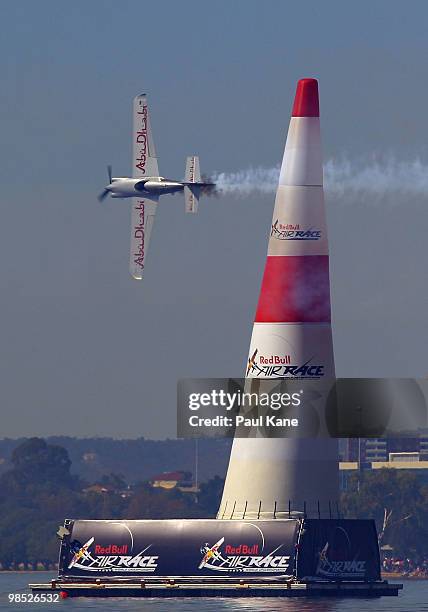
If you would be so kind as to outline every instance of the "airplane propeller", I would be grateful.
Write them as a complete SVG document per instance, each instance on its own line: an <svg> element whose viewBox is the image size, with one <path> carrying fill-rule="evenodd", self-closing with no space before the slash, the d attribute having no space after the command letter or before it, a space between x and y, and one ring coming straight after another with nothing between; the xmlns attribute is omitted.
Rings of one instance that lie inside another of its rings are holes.
<svg viewBox="0 0 428 612"><path fill-rule="evenodd" d="M101 202L105 199L110 192L110 190L106 188L99 194L98 199ZM112 167L113 166L109 165L107 167L108 178L109 180L109 184L111 184L112 180Z"/></svg>
<svg viewBox="0 0 428 612"><path fill-rule="evenodd" d="M98 200L101 202L105 199L110 192L108 189L104 189L98 196Z"/></svg>

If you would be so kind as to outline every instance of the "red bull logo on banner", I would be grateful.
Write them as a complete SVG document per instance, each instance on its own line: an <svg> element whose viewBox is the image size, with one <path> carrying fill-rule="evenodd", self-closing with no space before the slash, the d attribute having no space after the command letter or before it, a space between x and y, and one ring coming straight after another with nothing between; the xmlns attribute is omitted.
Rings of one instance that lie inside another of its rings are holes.
<svg viewBox="0 0 428 612"><path fill-rule="evenodd" d="M219 572L249 572L253 573L272 572L286 572L290 564L290 556L278 554L283 545L280 545L275 548L267 555L259 554L259 544L254 544L250 545L242 544L235 546L227 545L223 546L225 538L223 537L213 545L205 543L201 548L202 559L198 569L204 568Z"/></svg>
<svg viewBox="0 0 428 612"><path fill-rule="evenodd" d="M75 568L91 572L113 573L118 572L147 573L156 572L159 557L151 555L145 554L152 545L148 545L136 555L128 554L128 545L113 545L103 546L97 545L93 546L94 542L94 537L92 537L82 546L78 548L68 566L68 569Z"/></svg>
<svg viewBox="0 0 428 612"><path fill-rule="evenodd" d="M319 553L319 559L315 575L327 578L335 578L339 577L344 578L363 578L366 574L366 561L358 558L358 548L356 555L352 555L353 545L350 536L345 528L341 526L337 526L332 533Z"/></svg>

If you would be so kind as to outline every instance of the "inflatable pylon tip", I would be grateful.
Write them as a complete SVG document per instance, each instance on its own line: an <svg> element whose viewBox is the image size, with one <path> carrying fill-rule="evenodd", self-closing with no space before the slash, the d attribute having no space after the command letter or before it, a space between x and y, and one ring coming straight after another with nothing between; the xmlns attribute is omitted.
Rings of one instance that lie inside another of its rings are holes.
<svg viewBox="0 0 428 612"><path fill-rule="evenodd" d="M293 117L319 117L319 108L318 85L317 80L312 78L305 78L298 81L293 107L292 114Z"/></svg>

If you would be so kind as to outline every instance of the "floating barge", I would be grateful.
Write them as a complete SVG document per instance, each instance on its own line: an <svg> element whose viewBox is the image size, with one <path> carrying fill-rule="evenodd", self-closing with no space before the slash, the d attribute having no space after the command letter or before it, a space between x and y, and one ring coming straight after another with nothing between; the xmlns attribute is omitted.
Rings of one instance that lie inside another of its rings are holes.
<svg viewBox="0 0 428 612"><path fill-rule="evenodd" d="M380 576L380 564L376 530L373 521L364 520L290 518L267 520L220 520L214 519L105 521L83 520L66 520L60 531L61 541L58 578L48 583L34 583L29 585L33 592L58 593L63 597L339 597L366 597L397 596L402 584L390 584Z"/></svg>
<svg viewBox="0 0 428 612"><path fill-rule="evenodd" d="M49 583L35 583L29 585L33 592L58 593L63 597L147 597L151 598L216 597L236 598L249 597L354 597L375 598L383 596L397 596L399 591L403 588L403 584L390 584L386 581L382 581L370 583L348 582L327 582L305 583L294 581L271 581L264 582L247 580L201 580L196 577L192 580L186 580L178 577L136 582L126 581L122 582L117 581L111 582L99 580L95 582L74 582L54 580Z"/></svg>

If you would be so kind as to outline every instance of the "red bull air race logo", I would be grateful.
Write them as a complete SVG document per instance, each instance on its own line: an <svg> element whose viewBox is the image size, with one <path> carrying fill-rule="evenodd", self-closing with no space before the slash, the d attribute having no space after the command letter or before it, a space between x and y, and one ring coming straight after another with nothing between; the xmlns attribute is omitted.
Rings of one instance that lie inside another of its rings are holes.
<svg viewBox="0 0 428 612"><path fill-rule="evenodd" d="M336 527L334 532L318 554L319 558L316 570L316 575L326 578L364 578L366 571L366 560L351 559L351 551L352 547L350 538L346 530L342 527Z"/></svg>
<svg viewBox="0 0 428 612"><path fill-rule="evenodd" d="M301 228L300 224L292 224L288 223L286 224L280 223L278 219L271 225L271 236L279 240L304 241L310 241L319 240L321 237L321 230L317 230L312 228L305 229Z"/></svg>
<svg viewBox="0 0 428 612"><path fill-rule="evenodd" d="M223 537L212 545L205 543L200 550L202 557L198 569L209 569L217 572L270 573L275 572L286 573L290 564L290 555L280 555L280 549L284 546L281 544L275 548L268 554L263 554L263 547L257 543L249 544L241 544L234 546L228 544L224 545L225 538Z"/></svg>
<svg viewBox="0 0 428 612"><path fill-rule="evenodd" d="M324 376L324 366L319 364L312 363L312 358L304 363L293 363L290 355L265 355L259 354L259 350L256 348L254 352L248 360L246 376L273 378L277 377L282 378L288 377L293 378L308 378L312 379Z"/></svg>
<svg viewBox="0 0 428 612"><path fill-rule="evenodd" d="M159 557L148 554L147 553L151 546L150 544L136 554L133 555L128 544L118 545L111 544L106 546L102 546L94 543L94 537L91 537L83 546L76 542L72 549L74 555L68 565L68 569L75 568L91 572L116 573L114 572L153 573L157 569Z"/></svg>

